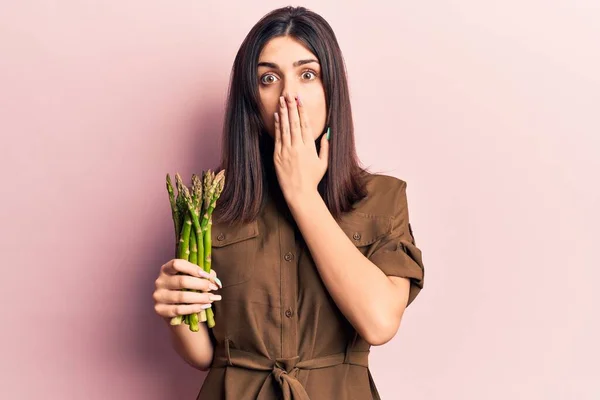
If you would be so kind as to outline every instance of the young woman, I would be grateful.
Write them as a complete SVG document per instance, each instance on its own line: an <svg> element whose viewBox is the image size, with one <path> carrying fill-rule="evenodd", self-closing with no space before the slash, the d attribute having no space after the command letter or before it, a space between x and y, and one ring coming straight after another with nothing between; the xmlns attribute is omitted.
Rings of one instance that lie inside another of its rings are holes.
<svg viewBox="0 0 600 400"><path fill-rule="evenodd" d="M188 363L201 370L210 370L196 399L259 400L275 399L314 400L379 399L368 365L369 347L387 343L397 332L405 309L423 288L424 268L409 222L405 181L393 177L370 173L357 164L348 86L341 52L332 28L322 17L302 7L284 7L267 14L252 28L235 58L225 119L221 162L218 169L226 169L226 183L212 218L212 274L204 277L196 266L178 258L163 264L154 295L156 312L168 322L174 315L198 312L212 303L216 324L211 330L203 323L200 332L192 333L186 325L170 326L175 349ZM204 290L208 293L183 292L182 288Z"/></svg>

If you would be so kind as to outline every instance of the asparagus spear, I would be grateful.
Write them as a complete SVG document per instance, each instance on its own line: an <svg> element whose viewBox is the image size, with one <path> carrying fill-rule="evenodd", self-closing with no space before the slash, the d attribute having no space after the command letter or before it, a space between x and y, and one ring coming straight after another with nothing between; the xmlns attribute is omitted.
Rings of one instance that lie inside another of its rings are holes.
<svg viewBox="0 0 600 400"><path fill-rule="evenodd" d="M188 211L185 215L178 245L177 258L183 259L189 262L189 256L190 252L189 247L190 236L192 224L192 217ZM181 199L178 205L179 207L181 203L185 204L185 199L181 196L187 188L183 183L181 178L179 174L176 174L176 184L178 191L178 200ZM170 324L173 325L180 325L183 319L183 316L176 316L171 319Z"/></svg>
<svg viewBox="0 0 600 400"><path fill-rule="evenodd" d="M224 170L220 171L216 176L209 169L207 176L205 176L205 189L208 188L208 194L205 195L205 202L207 205L203 215L202 225L205 253L203 267L206 272L210 273L211 269L211 237L212 213L216 205L217 200L220 196L224 185ZM205 309L208 327L211 328L215 326L214 315L212 308Z"/></svg>
<svg viewBox="0 0 600 400"><path fill-rule="evenodd" d="M207 215L207 211L214 194L211 190L211 186L213 178L210 168L206 173L203 174L203 181L202 179L204 197L203 201L201 229L203 236L203 246L205 250L201 265L205 272L211 273L208 267L207 269L206 257L210 255L210 231L207 231L205 221ZM214 312L212 307L202 311L201 319L207 322L208 327L214 327L215 323L214 318Z"/></svg>
<svg viewBox="0 0 600 400"><path fill-rule="evenodd" d="M192 202L194 206L194 213L198 218L202 207L203 197L203 190L200 178L196 174L192 174L192 185L191 190L192 198ZM204 249L203 244L202 233L198 226L194 225L196 233L197 249L197 264L201 268L201 263L203 259L204 255ZM195 315L194 321L202 322L206 321L205 315L207 311L203 310Z"/></svg>
<svg viewBox="0 0 600 400"><path fill-rule="evenodd" d="M166 185L169 196L170 203L175 232L175 256L177 259L179 252L179 244L181 233L181 228L183 216L180 211L181 207L180 208L181 197L179 194L179 189L178 192L177 199L175 199L173 187L169 173L166 176ZM182 322L176 318L177 319L172 319L171 323L177 325Z"/></svg>
<svg viewBox="0 0 600 400"><path fill-rule="evenodd" d="M205 202L203 198L205 193L201 179L196 174L192 174L192 197L194 205L194 213L199 219ZM199 267L203 269L204 250L203 232L201 231L200 224L195 224L194 227L198 233L197 237L198 259L197 257ZM206 310L202 310L198 315L199 322L205 322L207 319L206 314ZM206 172L202 171L202 176L204 176Z"/></svg>

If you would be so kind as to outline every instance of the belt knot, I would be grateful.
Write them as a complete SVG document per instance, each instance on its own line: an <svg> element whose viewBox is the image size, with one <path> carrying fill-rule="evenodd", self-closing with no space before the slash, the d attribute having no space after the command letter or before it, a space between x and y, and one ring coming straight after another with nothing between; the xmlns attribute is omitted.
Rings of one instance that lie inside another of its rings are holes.
<svg viewBox="0 0 600 400"><path fill-rule="evenodd" d="M275 377L277 381L282 382L282 379L286 379L281 375L290 375L295 376L296 372L299 370L296 366L300 356L293 356L295 357L283 358L276 358L274 363L272 372Z"/></svg>

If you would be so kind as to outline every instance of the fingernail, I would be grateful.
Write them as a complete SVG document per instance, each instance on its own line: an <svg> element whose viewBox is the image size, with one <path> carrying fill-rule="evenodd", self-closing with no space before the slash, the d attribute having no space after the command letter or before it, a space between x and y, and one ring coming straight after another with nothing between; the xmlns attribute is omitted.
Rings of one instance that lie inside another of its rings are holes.
<svg viewBox="0 0 600 400"><path fill-rule="evenodd" d="M207 309L211 307L212 306L209 302L208 304L203 304L199 307L202 309Z"/></svg>
<svg viewBox="0 0 600 400"><path fill-rule="evenodd" d="M222 288L222 284L219 278L215 277L214 278L215 282Z"/></svg>
<svg viewBox="0 0 600 400"><path fill-rule="evenodd" d="M279 116L277 112L276 113L275 111L274 116L276 122L279 122Z"/></svg>
<svg viewBox="0 0 600 400"><path fill-rule="evenodd" d="M300 98L300 94L297 94L296 99L299 106L302 106L302 103Z"/></svg>
<svg viewBox="0 0 600 400"><path fill-rule="evenodd" d="M210 284L209 282L209 288L212 290L217 290L219 289L217 285L211 282Z"/></svg>
<svg viewBox="0 0 600 400"><path fill-rule="evenodd" d="M280 105L283 107L285 107L285 100L283 96L280 96Z"/></svg>
<svg viewBox="0 0 600 400"><path fill-rule="evenodd" d="M331 139L330 138L330 127L328 127L326 137L327 140Z"/></svg>
<svg viewBox="0 0 600 400"><path fill-rule="evenodd" d="M211 294L209 296L209 300L213 301L216 300L221 300L221 295Z"/></svg>
<svg viewBox="0 0 600 400"><path fill-rule="evenodd" d="M198 268L198 275L201 277L206 278L210 278L211 276L210 274L205 271L201 268Z"/></svg>

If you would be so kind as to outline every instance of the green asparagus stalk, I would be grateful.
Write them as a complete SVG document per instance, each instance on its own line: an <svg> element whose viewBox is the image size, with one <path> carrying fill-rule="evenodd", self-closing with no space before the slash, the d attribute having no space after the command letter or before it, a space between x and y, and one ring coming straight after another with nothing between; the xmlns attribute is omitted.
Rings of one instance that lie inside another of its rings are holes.
<svg viewBox="0 0 600 400"><path fill-rule="evenodd" d="M176 241L175 248L175 258L179 258L180 248L180 240L182 240L182 227L184 220L185 212L185 208L183 208L183 198L181 195L181 181L179 178L176 182L178 192L177 197L175 200L172 182L169 173L166 176L166 184L170 202L173 220L174 221ZM178 316L171 319L171 325L180 325L182 321L182 316ZM183 318L184 322L187 319Z"/></svg>
<svg viewBox="0 0 600 400"><path fill-rule="evenodd" d="M189 212L184 214L185 215L178 245L177 258L183 259L189 262L189 253L190 255L189 244L192 225L192 220L191 216ZM176 185L178 190L178 194L182 194L183 190L187 187L183 184L181 177L176 173ZM176 316L171 319L170 324L173 325L180 325L183 319L183 316ZM180 199L180 203L186 201L180 196L177 197Z"/></svg>
<svg viewBox="0 0 600 400"><path fill-rule="evenodd" d="M192 174L192 185L191 190L193 207L195 216L199 217L203 204L203 188L201 183L201 179L196 174ZM194 224L194 228L196 232L197 248L197 265L202 269L202 262L204 255L204 250L202 234L199 224ZM197 313L198 322L206 322L206 311L202 310L201 312Z"/></svg>
<svg viewBox="0 0 600 400"><path fill-rule="evenodd" d="M204 205L204 189L202 183L202 179L195 174L192 174L192 200L194 206L193 209L194 213L199 219ZM205 251L204 247L203 234L200 227L200 223L196 224L193 220L197 235L198 261L199 268L203 268L204 251ZM207 321L206 310L203 310L198 313L199 318L199 322L203 322ZM202 176L204 176L206 172L202 171ZM204 293L209 292L205 290Z"/></svg>
<svg viewBox="0 0 600 400"><path fill-rule="evenodd" d="M205 194L205 203L207 204L206 210L204 212L201 226L203 234L205 253L203 267L206 272L210 273L211 269L211 239L212 213L216 205L217 200L220 196L224 185L224 170L220 171L216 176L209 170L206 178L205 175L205 192L208 187L208 194ZM208 308L206 311L207 324L209 328L215 327L214 314L212 308Z"/></svg>
<svg viewBox="0 0 600 400"><path fill-rule="evenodd" d="M211 232L206 230L205 219L207 215L206 213L214 194L210 189L212 184L213 176L212 172L209 170L203 174L203 179L202 181L204 198L203 200L201 229L203 236L203 246L205 250L201 266L205 272L210 273L210 268L207 267L206 261L206 257L210 255L210 236ZM209 327L214 327L215 323L214 318L214 312L212 307L203 311L201 316L202 320L206 322Z"/></svg>
<svg viewBox="0 0 600 400"><path fill-rule="evenodd" d="M182 212L183 210L181 206L182 198L179 193L179 184L178 187L178 192L177 199L175 199L173 187L169 173L166 176L166 185L169 197L174 225L175 233L175 258L179 257L179 242L180 242L183 219L184 216ZM180 317L176 317L171 320L171 324L175 325L179 325L181 321Z"/></svg>

